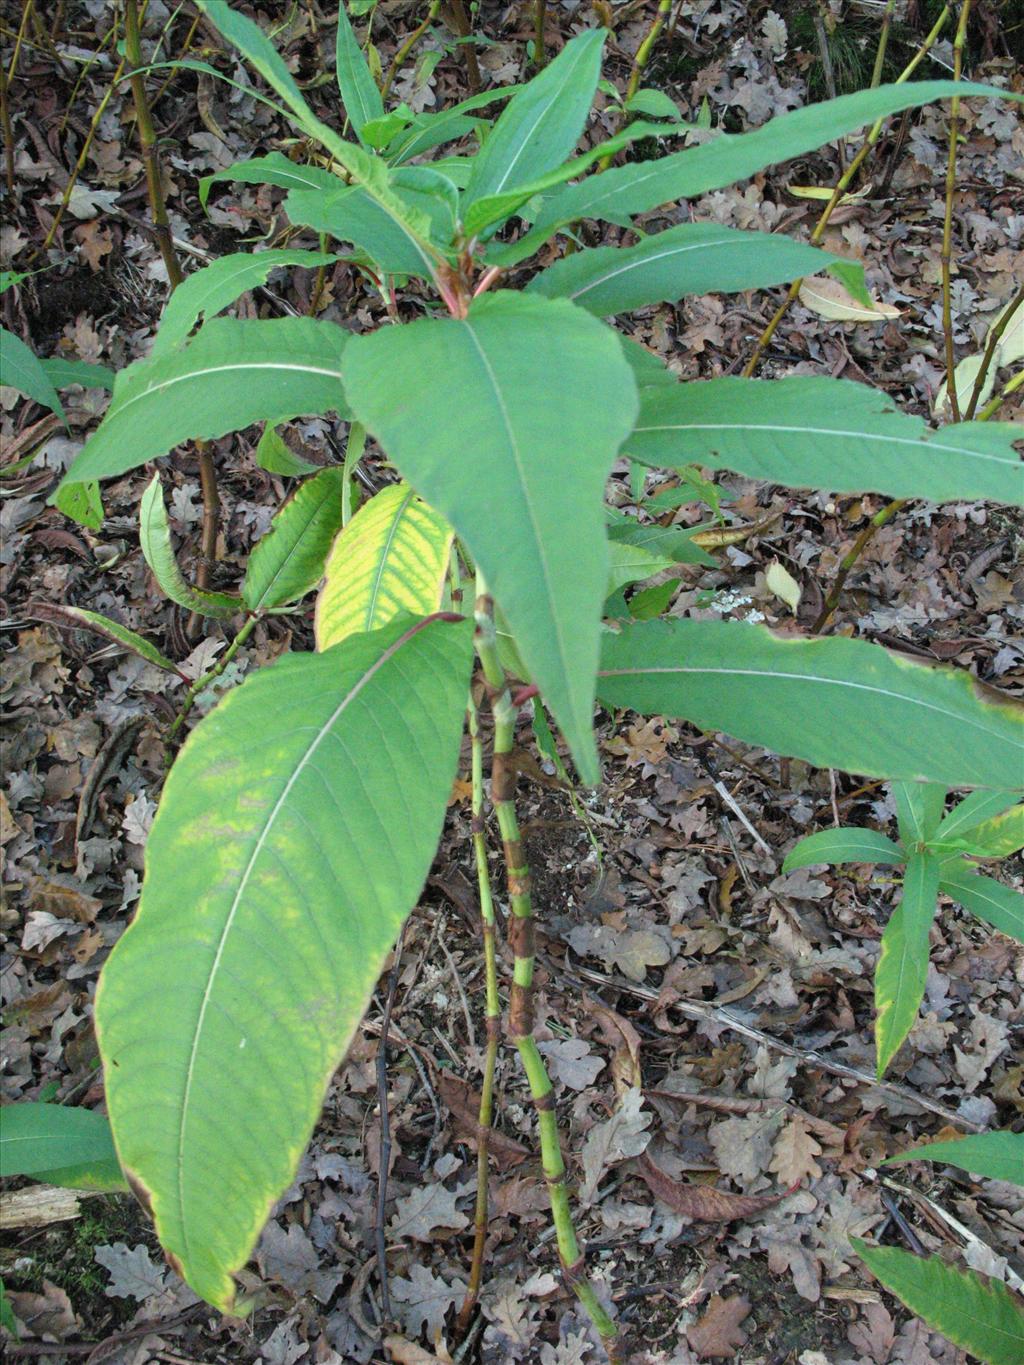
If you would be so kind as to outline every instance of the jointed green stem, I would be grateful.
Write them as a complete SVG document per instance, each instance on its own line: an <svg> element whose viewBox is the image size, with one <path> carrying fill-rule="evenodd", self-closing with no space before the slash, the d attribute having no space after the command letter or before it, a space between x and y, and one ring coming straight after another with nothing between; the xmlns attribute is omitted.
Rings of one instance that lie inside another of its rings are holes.
<svg viewBox="0 0 1024 1365"><path fill-rule="evenodd" d="M514 744L516 712L497 650L493 603L482 576L477 574L476 646L491 700L494 730L491 796L501 833L512 917L508 928L514 959L509 1012L509 1032L520 1056L538 1117L541 1156L564 1277L593 1322L612 1362L618 1361L617 1330L586 1277L584 1259L573 1225L566 1183L566 1170L559 1139L553 1087L533 1035L534 924L529 870L524 855L515 805L515 771L510 760Z"/></svg>
<svg viewBox="0 0 1024 1365"><path fill-rule="evenodd" d="M951 100L949 135L949 147L946 172L944 226L940 259L942 274L942 312L946 367L946 380L947 394L953 421L960 422L961 414L956 385L951 295L952 255L952 221L955 192L957 144L959 124L959 98L955 97ZM956 30L953 44L954 62L953 81L961 79L963 51L970 8L970 0L964 0Z"/></svg>

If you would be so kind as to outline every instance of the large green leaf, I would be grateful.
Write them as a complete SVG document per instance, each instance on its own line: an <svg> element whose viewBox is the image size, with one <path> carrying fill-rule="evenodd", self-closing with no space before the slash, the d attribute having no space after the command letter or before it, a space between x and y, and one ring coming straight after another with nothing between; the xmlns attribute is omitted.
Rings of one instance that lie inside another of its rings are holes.
<svg viewBox="0 0 1024 1365"><path fill-rule="evenodd" d="M880 956L875 970L874 987L876 1014L875 1034L878 1078L882 1076L915 1022L924 993L929 957L929 934L936 908L941 864L935 854L913 852L908 857L901 900L893 912L882 936Z"/></svg>
<svg viewBox="0 0 1024 1365"><path fill-rule="evenodd" d="M303 318L287 318L263 321L214 318L186 346L156 360L139 361L120 372L104 420L67 472L67 483L107 477L130 470L192 438L213 438L262 420L274 422L301 415L333 411L346 415L341 380L341 351L350 334L334 324Z"/></svg>
<svg viewBox="0 0 1024 1365"><path fill-rule="evenodd" d="M39 361L42 369L55 388L62 388L77 385L87 389L100 388L109 391L114 387L115 372L105 366L82 361L56 357Z"/></svg>
<svg viewBox="0 0 1024 1365"><path fill-rule="evenodd" d="M272 250L229 254L192 273L172 293L164 309L149 359L153 360L173 350L187 338L195 325L204 318L210 319L234 302L244 293L265 282L274 269L285 266L299 266L308 269L333 263L337 258L334 254L301 250Z"/></svg>
<svg viewBox="0 0 1024 1365"><path fill-rule="evenodd" d="M1017 891L993 879L972 871L962 863L956 862L944 862L941 876L940 889L988 924L1019 942L1024 943L1024 895Z"/></svg>
<svg viewBox="0 0 1024 1365"><path fill-rule="evenodd" d="M997 857L1002 858L1011 856L1024 848L1024 804L1018 804L987 820L976 825L966 837L967 851L975 856L987 858Z"/></svg>
<svg viewBox="0 0 1024 1365"><path fill-rule="evenodd" d="M317 648L324 650L350 636L380 628L401 613L428 614L440 608L454 533L441 516L419 498L407 484L395 484L384 489L363 505L335 540L326 565L325 581L315 607Z"/></svg>
<svg viewBox="0 0 1024 1365"><path fill-rule="evenodd" d="M564 161L573 151L584 128L597 85L606 30L595 28L572 39L549 65L509 101L475 160L465 196L465 208L478 200L526 185Z"/></svg>
<svg viewBox="0 0 1024 1365"><path fill-rule="evenodd" d="M474 303L466 320L425 320L351 339L345 361L345 391L358 419L376 436L406 479L450 522L483 572L507 619L527 665L570 744L584 782L597 781L598 767L592 732L592 711L607 557L602 505L604 486L621 441L632 427L637 405L635 384L614 332L571 304L499 291Z"/></svg>
<svg viewBox="0 0 1024 1365"><path fill-rule="evenodd" d="M267 610L297 601L316 586L323 575L329 550L342 522L342 493L344 473L341 467L331 467L303 482L275 515L268 533L262 537L251 553L242 587L242 597L251 611Z"/></svg>
<svg viewBox="0 0 1024 1365"><path fill-rule="evenodd" d="M957 1270L936 1257L921 1257L894 1247L872 1247L856 1237L850 1241L873 1274L919 1318L988 1365L1019 1365L1024 1358L1024 1303L1004 1285L970 1270Z"/></svg>
<svg viewBox="0 0 1024 1365"><path fill-rule="evenodd" d="M693 198L742 180L769 166L797 157L842 137L881 117L955 95L1021 99L1019 95L987 86L949 80L888 85L862 91L784 114L749 133L719 136L704 144L655 160L613 168L552 194L544 203L533 230L518 242L492 255L496 263L509 264L525 258L563 224L587 218L604 219L627 226L632 216L680 199Z"/></svg>
<svg viewBox="0 0 1024 1365"><path fill-rule="evenodd" d="M139 530L140 542L144 557L165 596L190 611L217 619L228 619L242 611L244 604L240 598L230 594L211 592L194 587L187 582L178 565L171 538L160 475L154 474L141 500Z"/></svg>
<svg viewBox="0 0 1024 1365"><path fill-rule="evenodd" d="M224 1312L234 1301L233 1271L244 1265L272 1206L291 1181L333 1072L350 1042L396 935L420 891L436 847L458 755L471 660L472 624L407 620L320 654L288 655L233 690L191 734L169 776L146 850L146 876L138 915L116 946L101 976L95 1013L115 1141L124 1169L152 1210L160 1240L193 1289Z"/></svg>
<svg viewBox="0 0 1024 1365"><path fill-rule="evenodd" d="M255 184L268 184L291 190L331 190L345 183L338 177L320 167L297 164L278 152L271 152L265 156L241 161L201 179L199 183L200 201L205 209L211 186L219 182L228 181Z"/></svg>
<svg viewBox="0 0 1024 1365"><path fill-rule="evenodd" d="M1019 801L1019 792L982 790L971 793L944 816L936 833L936 840L943 842L970 837L976 827L999 816Z"/></svg>
<svg viewBox="0 0 1024 1365"><path fill-rule="evenodd" d="M783 638L758 625L725 621L664 620L630 624L604 638L597 693L603 702L645 713L680 718L813 763L870 775L944 783L950 787L982 783L1009 787L1020 780L1024 750L1024 706L1015 699L980 686L968 673L923 665L870 643L855 640Z"/></svg>
<svg viewBox="0 0 1024 1365"><path fill-rule="evenodd" d="M938 828L945 808L946 787L942 784L914 783L893 783L892 792L896 807L899 832L903 843L908 847L930 841Z"/></svg>
<svg viewBox="0 0 1024 1365"><path fill-rule="evenodd" d="M917 1146L888 1158L881 1164L889 1165L919 1160L941 1162L980 1176L1024 1186L1024 1134L1007 1131L997 1131Z"/></svg>
<svg viewBox="0 0 1024 1365"><path fill-rule="evenodd" d="M837 492L878 491L894 497L922 497L938 502L964 498L984 498L1012 504L1024 503L1024 468L1012 442L1022 439L1021 427L1008 423L962 423L931 431L919 417L897 412L887 394L856 383L822 377L795 377L772 381L729 378L659 387L643 394L640 417L626 447L633 457L649 465L675 467L695 462L792 487L815 487Z"/></svg>
<svg viewBox="0 0 1024 1365"><path fill-rule="evenodd" d="M339 90L349 121L357 138L363 143L363 129L366 123L383 116L384 106L380 91L372 75L349 20L344 0L339 0L336 39L336 73Z"/></svg>
<svg viewBox="0 0 1024 1365"><path fill-rule="evenodd" d="M66 423L66 416L53 382L32 350L19 337L0 326L0 383L12 387L53 411Z"/></svg>
<svg viewBox="0 0 1024 1365"><path fill-rule="evenodd" d="M848 286L863 289L862 266L781 235L740 231L711 223L691 223L655 234L633 247L597 247L564 257L532 279L528 292L567 299L600 316L623 313L660 301L674 302L686 295L763 288L828 269ZM730 420L734 418L730 408L724 408Z"/></svg>
<svg viewBox="0 0 1024 1365"><path fill-rule="evenodd" d="M56 1104L27 1102L7 1105L0 1109L0 1177L26 1175L53 1184L76 1188L114 1190L127 1188L116 1156L109 1123L105 1115L87 1109Z"/></svg>
<svg viewBox="0 0 1024 1365"><path fill-rule="evenodd" d="M870 829L850 828L838 828L820 831L801 839L787 855L784 861L782 871L787 873L795 869L818 864L839 865L847 863L879 863L893 865L905 862L906 854L901 847L880 833Z"/></svg>

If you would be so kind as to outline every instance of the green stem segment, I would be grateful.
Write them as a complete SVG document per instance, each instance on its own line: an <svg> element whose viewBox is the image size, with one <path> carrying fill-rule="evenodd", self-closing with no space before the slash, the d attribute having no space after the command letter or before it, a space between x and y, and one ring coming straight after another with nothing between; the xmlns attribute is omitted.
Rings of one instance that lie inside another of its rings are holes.
<svg viewBox="0 0 1024 1365"><path fill-rule="evenodd" d="M810 237L810 244L819 245L832 216L846 191L880 137L885 120L880 118L873 125L862 147L838 180ZM792 281L786 296L760 336L750 359L742 372L743 377L751 377L772 337L799 293L803 278ZM943 9L935 23L912 59L897 78L896 84L905 83L937 40L950 15L950 8L947 4Z"/></svg>
<svg viewBox="0 0 1024 1365"><path fill-rule="evenodd" d="M260 617L254 615L249 617L235 636L217 663L208 671L200 676L190 687L180 710L166 736L166 747L169 761L174 740L192 709L198 696L218 677L222 674L251 634Z"/></svg>
<svg viewBox="0 0 1024 1365"><path fill-rule="evenodd" d="M958 97L951 99L949 134L949 147L946 172L944 225L940 260L942 275L942 313L946 368L946 380L947 394L953 421L961 422L961 414L956 385L951 293L952 261L952 222L956 180L956 164L960 101ZM953 79L956 83L961 79L963 51L966 38L966 29L970 11L970 0L964 0L955 34L953 46L954 64Z"/></svg>
<svg viewBox="0 0 1024 1365"><path fill-rule="evenodd" d="M653 49L672 11L673 0L660 0L659 6L650 28L641 43L635 56L623 102L624 111L619 122L620 129L625 123L628 116L624 110L636 94ZM598 171L604 171L609 167L613 159L612 155L606 155L598 162Z"/></svg>
<svg viewBox="0 0 1024 1365"><path fill-rule="evenodd" d="M477 573L476 646L489 695L494 725L491 795L502 838L511 913L509 935L514 961L509 1013L509 1031L523 1065L538 1118L541 1156L564 1278L592 1320L613 1363L619 1360L617 1327L601 1305L585 1271L585 1261L575 1233L569 1201L565 1167L558 1130L553 1087L533 1034L534 923L529 869L524 855L515 804L515 771L512 758L517 713L498 654L493 603L481 574Z"/></svg>

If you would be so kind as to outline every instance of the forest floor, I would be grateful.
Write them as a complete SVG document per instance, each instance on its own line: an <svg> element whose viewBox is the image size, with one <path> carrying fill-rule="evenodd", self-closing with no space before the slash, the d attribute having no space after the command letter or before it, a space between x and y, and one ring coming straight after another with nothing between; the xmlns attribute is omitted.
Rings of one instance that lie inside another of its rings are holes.
<svg viewBox="0 0 1024 1365"><path fill-rule="evenodd" d="M883 1085L874 1082L872 971L896 886L870 870L780 873L783 855L801 834L839 822L895 831L889 787L791 762L681 724L603 716L604 785L572 795L523 740L519 787L541 921L537 1019L574 1165L579 1225L602 1293L616 1306L637 1365L727 1360L768 1365L953 1365L964 1356L883 1293L852 1254L850 1234L951 1251L1000 1278L1023 1274L1024 1205L1012 1187L925 1165L902 1168L895 1190L876 1178L878 1160L923 1138L1024 1121L1024 962L1020 948L945 901L934 924L925 1008ZM374 1244L381 1129L376 1070L384 999L379 993L333 1086L296 1183L276 1208L242 1284L256 1306L245 1321L226 1320L198 1302L165 1264L145 1216L127 1196L86 1197L73 1220L4 1232L0 1268L23 1332L9 1357L111 1363L448 1361L472 1243L475 1111L483 1051L480 951L468 840L468 784L456 783L442 851L402 942L388 1050L388 1106L394 1143L385 1204L393 1323L383 1326ZM136 540L143 470L108 483L102 529L89 532L45 503L107 401L99 390L68 395L69 434L10 389L0 389L4 457L0 578L2 605L3 1098L103 1102L91 1016L98 971L138 903L144 847L164 777L163 732L180 699L180 683L121 649L41 620L39 603L76 604L117 617L197 675L225 648L216 623L197 641L155 587ZM0 269L49 268L2 295L4 323L37 351L119 367L147 353L168 289L147 221L146 194L127 85L110 86L116 59L104 45L113 9L97 0L59 8L56 54L31 26L10 89L15 179L0 230ZM943 379L939 250L949 109L938 106L894 122L869 163L866 194L839 209L823 245L863 260L874 297L898 311L885 323L836 323L801 303L789 310L760 373L837 375L883 387L904 409L932 416ZM877 533L849 580L831 629L962 668L1010 693L1024 693L1024 528L1019 517L974 503L909 506ZM513 1051L501 1051L491 1227L482 1314L464 1360L567 1365L603 1358L558 1276L528 1097ZM753 528L716 553L716 569L682 566L672 610L811 626L848 547L882 500L799 493L720 475L726 523ZM695 120L705 99L715 127L748 128L824 93L809 6L683 2L644 79ZM192 72L151 77L173 232L189 265L275 238L284 227L277 190L224 182L201 211L198 178L283 144L287 130L248 95ZM996 101L966 101L958 165L952 322L958 357L975 351L1024 274L1021 118ZM739 372L783 293L704 297L639 313L634 334L687 378ZM807 236L820 208L791 187L831 185L857 138L662 215ZM224 509L215 586L231 588L288 484L256 465L253 431L215 442ZM314 299L312 274L295 271L241 302L243 316L310 310L358 331L374 324L381 306L352 267L337 264ZM333 28L314 3L260 7L291 65L334 121ZM440 20L417 47L394 90L415 109L441 107L467 93L461 52ZM485 85L522 78L531 14L485 2L475 13ZM195 456L187 449L161 463L183 566L194 565L202 507ZM311 647L311 608L263 622L222 677L224 687L287 650ZM694 1221L657 1196L642 1151L670 1178L749 1197L747 1216ZM1021 82L994 5L982 5L971 76ZM623 86L655 5L624 5L605 73ZM407 0L380 0L372 31L384 68L420 16ZM869 82L878 14L857 5L840 8L862 85ZM320 419L290 424L288 443L315 464L338 459L339 430ZM150 0L143 39L179 53L191 18ZM548 17L551 49L593 19L577 0L564 0ZM67 212L54 217L96 108L109 96ZM242 80L236 63L200 25L191 52ZM795 613L767 585L770 565L781 563L803 591ZM898 71L921 30L898 29L891 52ZM2 34L7 67L17 18L8 6ZM364 475L373 488L387 478L372 450ZM686 503L676 519L688 525L708 511ZM610 129L600 101L589 138Z"/></svg>

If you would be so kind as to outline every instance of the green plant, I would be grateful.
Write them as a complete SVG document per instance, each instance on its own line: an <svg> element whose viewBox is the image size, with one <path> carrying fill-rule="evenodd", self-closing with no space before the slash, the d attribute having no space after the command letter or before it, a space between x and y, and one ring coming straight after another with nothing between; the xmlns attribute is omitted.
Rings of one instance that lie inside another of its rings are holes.
<svg viewBox="0 0 1024 1365"><path fill-rule="evenodd" d="M754 625L669 619L602 620L608 594L703 551L691 535L622 517L602 504L617 455L629 454L641 493L646 468L725 467L787 484L915 497L1020 500L1020 467L1009 425L969 423L934 433L866 387L824 379L680 384L660 361L600 319L688 293L760 287L826 268L863 295L859 267L799 242L689 223L646 237L633 219L666 202L701 194L905 108L954 94L999 93L945 82L879 88L786 116L755 132L589 175L599 159L641 137L679 135L677 125L638 122L573 159L599 77L604 32L580 34L488 124L478 112L510 92L477 97L441 114L386 111L348 39L337 75L355 143L321 123L260 28L221 2L201 7L273 89L301 134L324 149L319 165L271 153L208 178L278 184L292 221L342 243L398 323L395 278L409 283L424 316L362 335L307 317L247 322L216 316L275 263L271 252L226 258L186 278L171 299L152 356L119 374L108 412L67 477L104 479L166 454L179 442L325 411L351 423L345 464L302 483L252 553L239 594L196 594L177 574L158 482L143 503L143 549L166 592L200 613L242 622L229 651L268 613L289 609L324 578L317 606L317 652L287 656L230 691L189 737L171 771L149 841L141 909L104 969L95 1008L115 1144L132 1186L151 1209L166 1253L195 1290L224 1311L236 1304L233 1273L244 1264L274 1201L291 1180L324 1095L434 857L469 705L491 1033L496 1037L496 972L483 820L483 743L472 697L474 646L494 730L490 788L504 849L514 966L508 1022L538 1111L541 1152L564 1270L614 1357L617 1335L581 1264L549 1081L532 1036L533 903L518 830L510 752L523 693L540 692L586 784L601 776L593 730L594 703L686 719L813 762L906 781L1010 787L1018 780L1024 733L1020 706L951 670L928 670L861 641L780 639ZM532 274L521 292L494 287L564 229L587 217L633 228L635 246L580 250ZM350 476L369 432L405 480L352 511ZM473 134L480 150L413 165L413 158ZM476 574L474 611L462 613L465 570ZM292 252L290 265L321 265L324 253Z"/></svg>
<svg viewBox="0 0 1024 1365"><path fill-rule="evenodd" d="M1024 808L1014 792L976 791L945 814L946 788L942 785L897 783L893 785L900 844L872 829L838 828L818 832L800 840L784 859L783 872L817 864L833 865L875 863L904 867L902 895L882 935L881 952L875 974L877 1072L880 1079L912 1027L924 995L929 957L929 935L940 891L951 897L988 924L1024 944L1024 895L978 872L967 859L1005 858L1024 848Z"/></svg>
<svg viewBox="0 0 1024 1365"><path fill-rule="evenodd" d="M855 1237L852 1243L873 1274L917 1315L987 1365L1017 1365L1024 1355L1024 1303L1001 1282L971 1270L958 1270L936 1256L922 1257L893 1247L873 1247ZM917 1160L942 1162L972 1173L1024 1187L1024 1135L1002 1131L917 1147L887 1159L884 1165Z"/></svg>
<svg viewBox="0 0 1024 1365"><path fill-rule="evenodd" d="M128 1189L117 1158L108 1120L104 1115L87 1109L50 1103L24 1102L0 1107L0 1177L25 1175L49 1184L103 1191L124 1191Z"/></svg>

